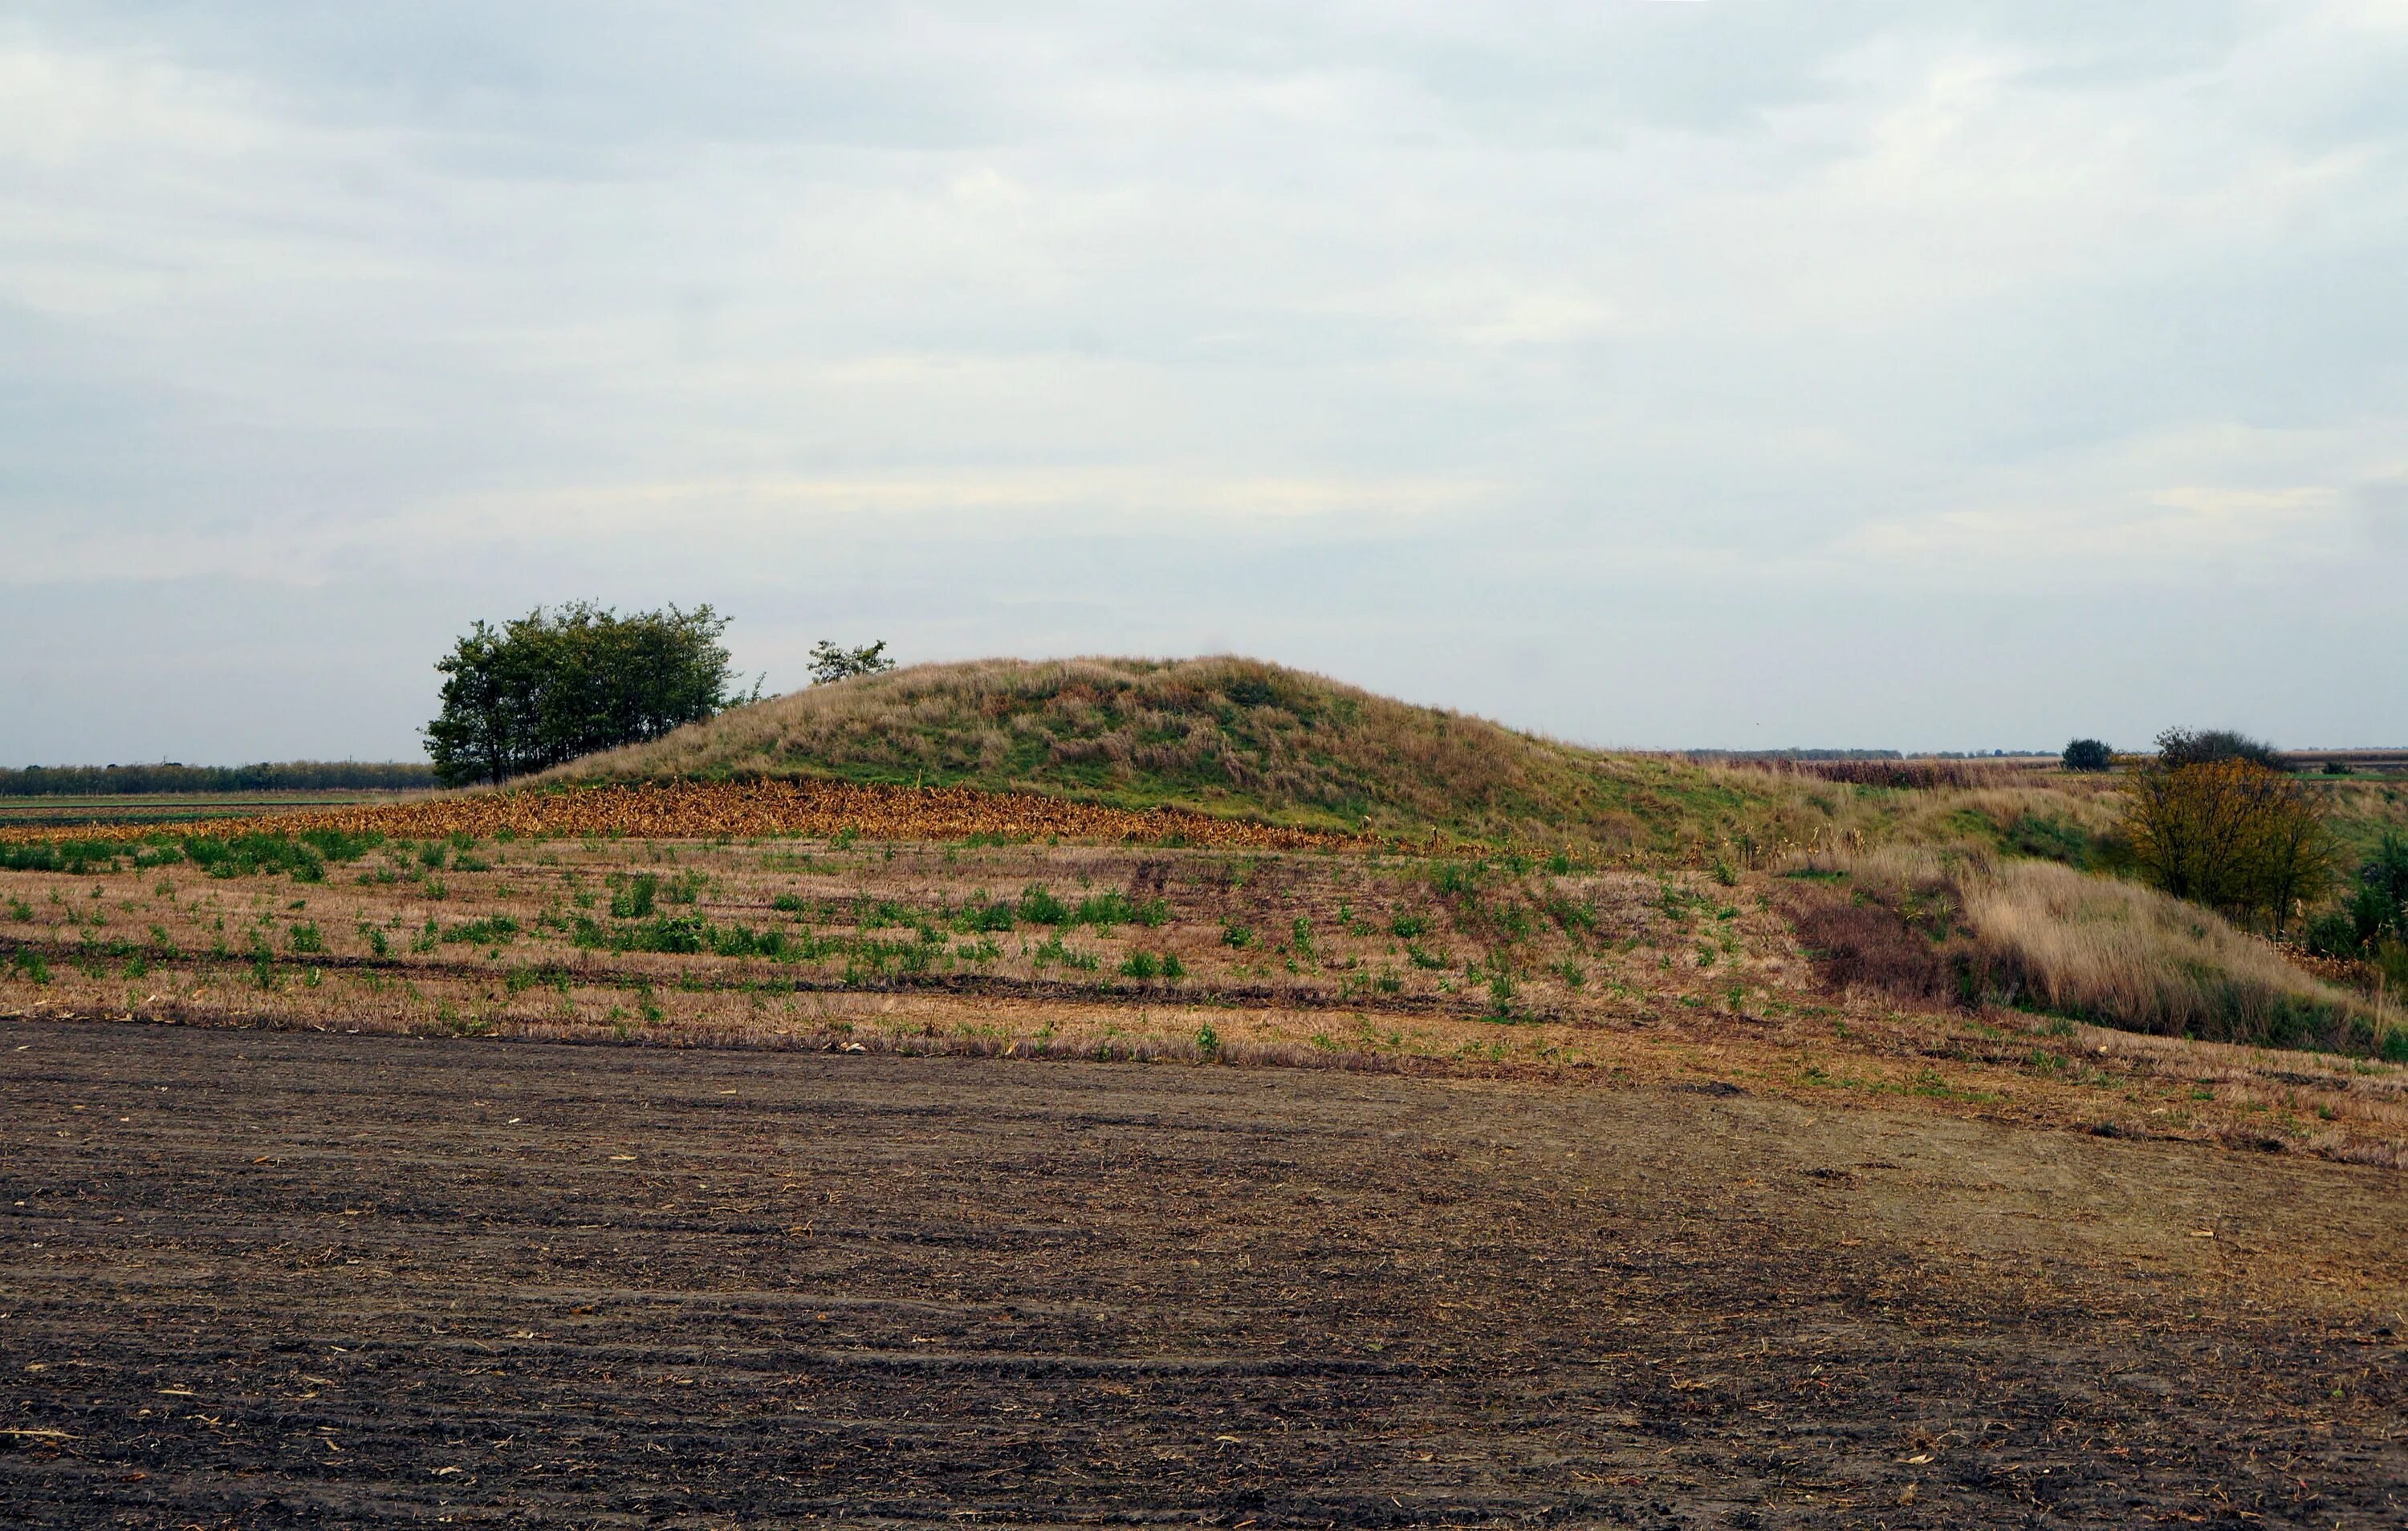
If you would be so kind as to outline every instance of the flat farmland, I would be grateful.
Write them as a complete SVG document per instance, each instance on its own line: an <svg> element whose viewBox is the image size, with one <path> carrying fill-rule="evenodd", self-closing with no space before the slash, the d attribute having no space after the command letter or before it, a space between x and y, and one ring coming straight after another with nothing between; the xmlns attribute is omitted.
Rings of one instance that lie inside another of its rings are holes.
<svg viewBox="0 0 2408 1531"><path fill-rule="evenodd" d="M0 1506L26 1526L504 1524L697 1526L874 1523L1852 1526L2146 1524L2396 1526L2408 1512L2403 1203L2390 1171L1686 1089L1377 1078L1313 1071L640 1048L23 1022L0 1026Z"/></svg>

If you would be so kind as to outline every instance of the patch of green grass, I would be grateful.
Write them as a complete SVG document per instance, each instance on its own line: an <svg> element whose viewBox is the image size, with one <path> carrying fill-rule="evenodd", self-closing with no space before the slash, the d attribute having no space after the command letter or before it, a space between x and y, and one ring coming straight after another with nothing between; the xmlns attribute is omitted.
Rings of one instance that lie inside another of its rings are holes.
<svg viewBox="0 0 2408 1531"><path fill-rule="evenodd" d="M119 842L90 840L63 840L0 844L0 869L42 872L55 872L78 875L112 870L128 849Z"/></svg>

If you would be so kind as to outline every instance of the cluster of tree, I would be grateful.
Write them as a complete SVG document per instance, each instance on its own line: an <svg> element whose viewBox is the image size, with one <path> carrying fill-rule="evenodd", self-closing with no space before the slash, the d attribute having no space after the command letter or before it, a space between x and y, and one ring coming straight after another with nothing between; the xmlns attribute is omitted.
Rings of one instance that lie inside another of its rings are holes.
<svg viewBox="0 0 2408 1531"><path fill-rule="evenodd" d="M2282 770L2282 756L2270 746L2233 732L2171 730L2158 737L2159 754L2131 773L2125 783L2124 824L2134 864L2152 882L2170 894L2215 909L2245 923L2263 915L2279 938L2294 910L2329 892L2344 863L2343 847L2325 822L2317 796Z"/></svg>
<svg viewBox="0 0 2408 1531"><path fill-rule="evenodd" d="M69 766L31 766L21 769L0 769L0 796L81 795L180 793L222 793L425 788L437 783L434 768L424 764L300 761L225 766L189 766L179 763Z"/></svg>
<svg viewBox="0 0 2408 1531"><path fill-rule="evenodd" d="M2247 761L2274 771L2289 771L2291 763L2273 746L2235 731L2223 729L2195 730L2170 728L2157 737L2157 764L2169 768L2234 760ZM2083 737L2071 740L2061 754L2062 767L2071 773L2102 773L2113 769L2116 755L2109 744L2096 738Z"/></svg>
<svg viewBox="0 0 2408 1531"><path fill-rule="evenodd" d="M2372 853L2358 867L2354 894L2342 907L2318 917L2309 924L2306 943L2311 950L2324 955L2354 960L2378 955L2391 943L2408 943L2408 838L2387 832Z"/></svg>
<svg viewBox="0 0 2408 1531"><path fill-rule="evenodd" d="M2272 771L2287 771L2290 764L2273 745L2229 729L2195 730L2170 728L2156 738L2160 765L2172 767L2232 761L2246 762Z"/></svg>
<svg viewBox="0 0 2408 1531"><path fill-rule="evenodd" d="M647 740L759 695L733 693L730 654L718 640L728 623L707 605L687 612L675 606L624 616L593 603L579 602L533 612L496 628L481 621L436 666L443 677L439 715L423 730L437 776L447 785L494 781L552 766L597 751Z"/></svg>

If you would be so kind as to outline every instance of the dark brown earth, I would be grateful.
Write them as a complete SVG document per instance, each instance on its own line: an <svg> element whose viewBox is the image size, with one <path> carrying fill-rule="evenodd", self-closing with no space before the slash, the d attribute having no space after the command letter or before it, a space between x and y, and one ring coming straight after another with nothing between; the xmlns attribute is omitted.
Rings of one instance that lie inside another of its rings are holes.
<svg viewBox="0 0 2408 1531"><path fill-rule="evenodd" d="M0 1518L23 1526L774 1525L817 1521L1254 1525L1503 1524L1770 1526L2148 1524L2393 1526L2408 1524L2402 1180L2391 1171L1680 1090L1517 1085L1277 1070L697 1051L20 1023L0 1028Z"/></svg>

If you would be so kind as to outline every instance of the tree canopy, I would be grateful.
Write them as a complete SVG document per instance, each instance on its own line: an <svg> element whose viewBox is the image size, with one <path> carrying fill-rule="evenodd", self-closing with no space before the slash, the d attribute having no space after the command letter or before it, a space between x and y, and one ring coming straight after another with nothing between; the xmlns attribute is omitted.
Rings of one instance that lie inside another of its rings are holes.
<svg viewBox="0 0 2408 1531"><path fill-rule="evenodd" d="M831 640L822 639L811 650L811 672L813 684L828 684L858 675L873 674L896 668L895 661L885 656L886 642L882 640L847 650Z"/></svg>
<svg viewBox="0 0 2408 1531"><path fill-rule="evenodd" d="M2176 727L2166 730L2157 739L2161 764L2170 768L2237 760L2248 762L2273 771L2288 770L2288 763L2273 745L2230 729L2194 730Z"/></svg>
<svg viewBox="0 0 2408 1531"><path fill-rule="evenodd" d="M619 745L646 741L752 697L732 694L729 652L718 642L728 622L706 604L690 611L673 606L626 616L591 602L573 602L494 626L480 620L436 666L443 676L440 714L423 730L437 776L447 785L502 780Z"/></svg>
<svg viewBox="0 0 2408 1531"><path fill-rule="evenodd" d="M2114 754L2111 747L2100 739L2084 737L2071 740L2062 754L2063 768L2070 772L2097 773L2108 771L2114 765Z"/></svg>
<svg viewBox="0 0 2408 1531"><path fill-rule="evenodd" d="M2137 867L2165 892L2241 917L2265 913L2279 937L2292 909L2328 890L2341 864L2341 846L2325 822L2313 793L2284 774L2248 759L2229 757L2171 766L2161 758L2129 776L2125 785L2124 821Z"/></svg>

